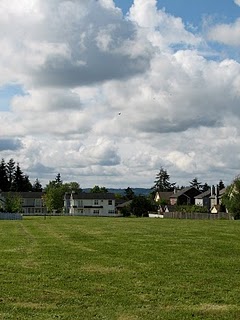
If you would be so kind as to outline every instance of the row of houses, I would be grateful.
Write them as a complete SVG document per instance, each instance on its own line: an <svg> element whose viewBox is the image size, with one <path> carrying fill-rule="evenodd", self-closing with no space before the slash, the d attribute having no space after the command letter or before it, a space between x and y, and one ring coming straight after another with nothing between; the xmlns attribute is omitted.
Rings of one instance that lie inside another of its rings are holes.
<svg viewBox="0 0 240 320"><path fill-rule="evenodd" d="M177 191L171 192L157 192L155 196L155 201L160 204L159 209L160 212L168 212L174 209L176 205L195 205L205 207L207 211L213 213L217 213L224 209L222 205L222 198L226 190L226 188L219 190L219 186L213 186L204 192L202 192L194 187L187 187ZM161 205L162 202L165 205Z"/></svg>
<svg viewBox="0 0 240 320"><path fill-rule="evenodd" d="M78 216L78 215L93 216L115 216L120 214L123 207L130 204L130 202L123 202L119 203L119 201L115 199L114 193L88 193L84 192L78 193L72 192L64 194L63 205L63 210L60 214L71 215ZM187 187L177 191L171 192L156 192L155 201L160 204L159 206L159 212L165 212L174 211L176 205L194 205L205 207L208 212L215 213L221 211L221 205L222 197L226 189L219 190L217 186L213 186L207 192L202 193L194 187ZM22 215L46 215L48 212L43 200L44 192L21 192L16 194L21 198L22 204ZM5 202L8 196L8 192L2 192L0 195L0 211L3 211ZM59 213L54 212L55 214L59 214Z"/></svg>
<svg viewBox="0 0 240 320"><path fill-rule="evenodd" d="M110 216L114 216L116 213L115 195L112 193L77 193L71 192L73 193L65 193L63 201L63 212L60 214L73 215L89 215ZM18 193L11 193L13 196L17 196L21 198L22 204L22 214L27 216L34 215L46 215L48 212L43 200L44 192L20 192ZM5 202L10 193L7 192L2 192L0 195L0 209L4 210ZM52 212L55 214L59 214L60 213Z"/></svg>

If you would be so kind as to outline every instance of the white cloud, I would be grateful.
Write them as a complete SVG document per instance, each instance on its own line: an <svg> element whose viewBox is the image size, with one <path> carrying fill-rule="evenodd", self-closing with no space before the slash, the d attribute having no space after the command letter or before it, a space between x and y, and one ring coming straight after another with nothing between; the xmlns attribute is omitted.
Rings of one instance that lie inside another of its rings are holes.
<svg viewBox="0 0 240 320"><path fill-rule="evenodd" d="M186 30L183 22L181 18L172 16L166 13L165 11L157 10L156 3L158 2L155 0L135 0L133 5L130 11L129 19L138 25L141 29L141 33L144 33L148 40L156 47L156 46L162 49L170 45L183 44L187 46L193 46L201 43L201 39Z"/></svg>
<svg viewBox="0 0 240 320"><path fill-rule="evenodd" d="M220 24L213 27L212 28L209 32L208 36L210 40L216 41L230 46L240 46L240 36L239 38L240 30L240 19L237 19L234 23L230 24Z"/></svg>
<svg viewBox="0 0 240 320"><path fill-rule="evenodd" d="M240 6L240 0L234 0L235 4L239 6Z"/></svg>
<svg viewBox="0 0 240 320"><path fill-rule="evenodd" d="M111 186L152 186L155 176L161 165L167 168L172 179L179 184L186 184L196 176L209 183L217 183L219 179L230 181L238 171L240 134L239 130L240 118L239 104L240 100L240 63L228 57L221 61L208 59L202 54L203 36L194 34L187 30L181 18L174 17L162 10L157 9L155 0L136 0L126 18L112 0L56 1L11 1L2 0L0 4L0 84L17 83L23 88L25 95L12 97L10 112L0 112L1 120L0 134L2 141L1 157L14 157L33 180L37 177L46 183L60 171L64 180L79 181L82 187L92 186L96 184ZM237 42L238 21L232 25L222 27L227 32L233 31L231 35L213 28L210 33L212 40Z"/></svg>

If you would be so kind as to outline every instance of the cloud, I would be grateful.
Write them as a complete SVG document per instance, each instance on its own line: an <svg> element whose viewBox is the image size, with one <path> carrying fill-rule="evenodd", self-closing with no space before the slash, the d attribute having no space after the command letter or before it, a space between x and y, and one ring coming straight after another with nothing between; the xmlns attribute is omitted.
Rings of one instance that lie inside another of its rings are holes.
<svg viewBox="0 0 240 320"><path fill-rule="evenodd" d="M163 10L158 10L156 5L157 1L153 0L135 0L133 5L130 10L129 19L135 23L141 28L141 32L145 33L147 35L147 39L155 46L162 48L166 48L170 45L175 45L179 44L187 46L193 46L201 44L201 38L187 31L181 18L179 17L175 17L167 13Z"/></svg>
<svg viewBox="0 0 240 320"><path fill-rule="evenodd" d="M0 61L0 84L15 84L22 88L22 92L13 96L9 110L1 113L0 142L1 156L14 158L33 179L37 177L45 184L60 172L64 181L79 181L82 187L90 187L96 184L110 186L152 186L155 176L161 165L167 168L172 179L179 184L186 184L196 176L209 183L217 183L216 179L231 180L237 171L239 162L240 92L240 63L227 55L222 59L205 55L203 48L210 51L212 43L208 43L203 34L192 33L186 27L182 19L157 8L155 0L136 0L126 17L112 0L91 0L75 1L51 0L11 1L1 0L0 5L0 43L2 50ZM212 27L209 33L210 39L227 43L238 43L237 33L239 20L233 24Z"/></svg>
<svg viewBox="0 0 240 320"><path fill-rule="evenodd" d="M209 32L208 36L210 40L216 41L225 44L229 46L236 46L236 47L240 46L240 39L239 35L240 31L240 19L237 19L234 23L230 24L219 24L215 26L213 26Z"/></svg>
<svg viewBox="0 0 240 320"><path fill-rule="evenodd" d="M240 0L234 0L234 3L239 6L240 6Z"/></svg>
<svg viewBox="0 0 240 320"><path fill-rule="evenodd" d="M134 25L130 22L124 21L121 12L110 4L111 2L102 1L98 2L93 0L87 1L54 1L50 3L45 0L41 1L33 0L30 7L24 1L22 5L10 6L3 0L0 9L1 16L8 17L0 23L1 30L0 35L2 36L1 45L4 49L2 62L10 61L8 68L14 72L17 81L24 81L27 86L40 87L74 87L86 84L90 84L117 78L128 78L137 73L143 72L148 66L150 57L149 52L139 51L137 54L133 47L135 43L136 33ZM10 24L14 19L17 30ZM0 67L5 70L3 62ZM135 51L135 56L131 53ZM21 60L21 65L17 62Z"/></svg>

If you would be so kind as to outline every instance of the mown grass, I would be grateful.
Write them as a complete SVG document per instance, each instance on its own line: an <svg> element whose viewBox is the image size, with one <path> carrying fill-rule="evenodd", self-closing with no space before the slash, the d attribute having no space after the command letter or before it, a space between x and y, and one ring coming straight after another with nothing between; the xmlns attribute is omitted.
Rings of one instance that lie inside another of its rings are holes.
<svg viewBox="0 0 240 320"><path fill-rule="evenodd" d="M35 319L39 320L48 319L81 320L96 319L120 320L193 319L240 319L240 240L240 225L238 221L212 221L145 219L75 217L25 218L21 221L0 221L0 319Z"/></svg>

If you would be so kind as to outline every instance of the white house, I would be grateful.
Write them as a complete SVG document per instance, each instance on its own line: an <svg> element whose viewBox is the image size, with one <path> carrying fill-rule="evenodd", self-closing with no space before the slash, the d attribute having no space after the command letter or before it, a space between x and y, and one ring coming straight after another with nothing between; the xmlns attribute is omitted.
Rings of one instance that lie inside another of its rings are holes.
<svg viewBox="0 0 240 320"><path fill-rule="evenodd" d="M112 193L84 193L86 192L76 193L72 192L71 194L65 194L64 199L64 210L65 214L77 216L116 216L115 207L115 195Z"/></svg>

